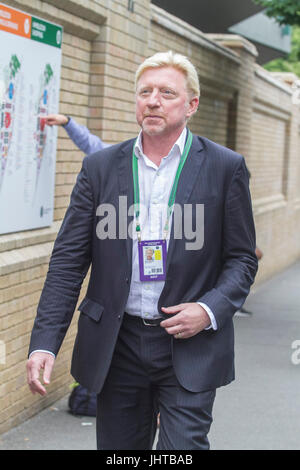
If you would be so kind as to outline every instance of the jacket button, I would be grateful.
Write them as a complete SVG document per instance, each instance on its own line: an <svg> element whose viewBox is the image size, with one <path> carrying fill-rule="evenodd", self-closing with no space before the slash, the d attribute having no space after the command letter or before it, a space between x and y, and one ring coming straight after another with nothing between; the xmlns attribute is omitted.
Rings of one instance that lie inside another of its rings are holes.
<svg viewBox="0 0 300 470"><path fill-rule="evenodd" d="M118 315L118 320L121 320L121 315Z"/></svg>
<svg viewBox="0 0 300 470"><path fill-rule="evenodd" d="M128 285L129 282L129 278L126 278L125 280Z"/></svg>

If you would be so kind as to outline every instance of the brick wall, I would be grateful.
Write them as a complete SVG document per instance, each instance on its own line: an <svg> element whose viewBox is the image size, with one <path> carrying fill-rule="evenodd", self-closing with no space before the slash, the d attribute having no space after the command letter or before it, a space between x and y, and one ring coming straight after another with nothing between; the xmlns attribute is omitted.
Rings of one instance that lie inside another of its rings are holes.
<svg viewBox="0 0 300 470"><path fill-rule="evenodd" d="M257 279L258 282L271 276L295 260L299 255L299 243L298 236L300 225L299 196L300 190L298 178L300 165L299 156L299 108L292 104L292 94L290 86L286 86L284 82L276 82L271 75L256 65L254 72L255 79L251 121L251 142L249 160L249 168L252 174L251 187L257 231L257 240L264 253Z"/></svg>
<svg viewBox="0 0 300 470"><path fill-rule="evenodd" d="M77 0L32 0L14 1L6 0L7 4L64 26L60 94L60 112L73 116L79 123L86 125L106 142L115 143L135 136L138 130L135 120L133 80L136 68L144 58L157 51L171 49L186 55L196 64L201 84L201 96L199 110L190 123L192 131L235 149L244 155L251 174L251 185L258 244L264 252L256 282L266 279L300 257L299 231L300 227L300 131L299 108L291 103L291 87L255 65L256 50L249 42L236 36L206 35L154 6L147 0L135 0L133 13L128 10L127 0L88 0L84 2ZM57 152L54 223L48 228L0 236L0 347L5 345L5 362L0 361L0 433L18 424L65 394L73 380L69 373L71 353L76 331L77 312L57 359L47 397L32 396L27 388L25 370L29 338L53 243L68 204L70 194L81 165L83 155L70 140L63 129L59 129ZM86 281L82 289L81 298L86 290Z"/></svg>

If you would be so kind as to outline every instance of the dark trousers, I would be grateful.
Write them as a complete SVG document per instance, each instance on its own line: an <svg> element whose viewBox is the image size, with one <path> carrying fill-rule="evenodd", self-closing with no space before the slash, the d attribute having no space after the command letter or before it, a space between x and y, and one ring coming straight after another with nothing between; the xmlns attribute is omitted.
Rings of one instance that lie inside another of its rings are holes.
<svg viewBox="0 0 300 470"><path fill-rule="evenodd" d="M151 450L155 436L158 412L160 415L160 424L157 450L192 450L209 449L208 434L212 420L212 409L215 396L215 390L196 393L190 392L184 389L177 380L172 365L171 338L161 326L145 326L141 320L125 315L118 339L109 373L103 388L98 397L97 426L97 448L103 450Z"/></svg>

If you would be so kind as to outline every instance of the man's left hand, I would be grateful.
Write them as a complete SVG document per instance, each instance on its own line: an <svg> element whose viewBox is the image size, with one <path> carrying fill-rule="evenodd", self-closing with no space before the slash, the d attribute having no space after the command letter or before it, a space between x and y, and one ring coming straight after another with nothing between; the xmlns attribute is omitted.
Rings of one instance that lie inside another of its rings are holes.
<svg viewBox="0 0 300 470"><path fill-rule="evenodd" d="M162 307L162 311L167 314L173 314L172 318L162 321L160 325L166 329L167 333L174 336L177 339L185 339L193 336L208 327L211 323L210 317L202 306L194 302L192 303L184 303L169 307Z"/></svg>

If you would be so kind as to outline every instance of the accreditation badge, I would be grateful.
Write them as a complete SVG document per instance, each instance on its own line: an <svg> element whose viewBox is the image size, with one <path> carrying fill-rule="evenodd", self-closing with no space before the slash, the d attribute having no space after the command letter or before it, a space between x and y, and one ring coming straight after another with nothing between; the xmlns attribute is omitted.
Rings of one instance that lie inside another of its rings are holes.
<svg viewBox="0 0 300 470"><path fill-rule="evenodd" d="M166 274L166 267L167 247L166 240L153 240L149 241L140 241L138 244L139 261L140 279L142 281L161 281L165 280Z"/></svg>

